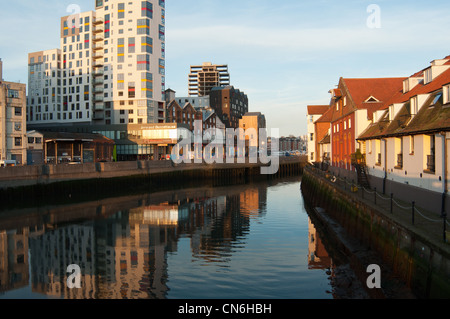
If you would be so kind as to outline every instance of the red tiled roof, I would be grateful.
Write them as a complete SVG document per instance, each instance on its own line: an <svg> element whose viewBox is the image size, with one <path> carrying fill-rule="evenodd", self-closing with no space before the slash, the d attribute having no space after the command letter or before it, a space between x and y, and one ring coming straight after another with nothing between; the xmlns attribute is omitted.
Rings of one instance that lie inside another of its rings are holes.
<svg viewBox="0 0 450 319"><path fill-rule="evenodd" d="M318 123L328 123L332 121L333 109L334 108L328 107L328 110L315 122Z"/></svg>
<svg viewBox="0 0 450 319"><path fill-rule="evenodd" d="M376 110L385 103L395 94L402 90L403 86L403 81L407 78L403 77L396 78L378 78L356 79L343 79L344 82L355 104L356 108L363 109ZM364 102L372 96L377 99L380 103L372 102ZM374 109L374 104L378 104Z"/></svg>
<svg viewBox="0 0 450 319"><path fill-rule="evenodd" d="M426 85L422 82L415 86L413 89L406 93L403 93L403 91L399 92L388 101L386 107L395 103L403 103L407 101L412 97L422 94L430 93L442 88L442 86L450 83L450 69L441 74L437 77L431 82Z"/></svg>
<svg viewBox="0 0 450 319"><path fill-rule="evenodd" d="M328 109L331 106L327 105L310 105L308 106L307 107L308 111L308 115L321 115L325 113Z"/></svg>

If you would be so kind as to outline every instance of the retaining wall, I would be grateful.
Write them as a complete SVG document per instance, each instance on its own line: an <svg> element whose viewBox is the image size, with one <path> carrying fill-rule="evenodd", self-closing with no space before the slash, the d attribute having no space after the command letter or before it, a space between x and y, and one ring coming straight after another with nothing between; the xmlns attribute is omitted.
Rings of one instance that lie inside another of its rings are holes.
<svg viewBox="0 0 450 319"><path fill-rule="evenodd" d="M340 189L335 187L327 180L314 173L309 169L305 169L302 178L302 193L307 203L313 207L321 207L326 210L326 214L343 226L348 234L355 238L366 247L377 252L387 266L420 298L450 298L450 255L448 247L431 241L424 236L420 235L413 231L406 225L402 225L375 207Z"/></svg>

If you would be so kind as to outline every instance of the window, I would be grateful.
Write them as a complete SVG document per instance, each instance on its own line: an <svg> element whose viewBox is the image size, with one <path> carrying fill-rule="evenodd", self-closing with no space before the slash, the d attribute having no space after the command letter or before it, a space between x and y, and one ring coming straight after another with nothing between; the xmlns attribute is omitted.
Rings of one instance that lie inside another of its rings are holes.
<svg viewBox="0 0 450 319"><path fill-rule="evenodd" d="M135 92L135 84L134 82L130 82L128 85L128 98L134 98L136 97Z"/></svg>
<svg viewBox="0 0 450 319"><path fill-rule="evenodd" d="M22 138L20 137L15 137L14 140L15 146L22 146Z"/></svg>
<svg viewBox="0 0 450 319"><path fill-rule="evenodd" d="M443 96L443 92L440 92L436 94L432 101L430 105L430 107L434 106L442 97Z"/></svg>
<svg viewBox="0 0 450 319"><path fill-rule="evenodd" d="M14 110L14 115L17 116L22 116L22 108L20 107L15 107Z"/></svg>
<svg viewBox="0 0 450 319"><path fill-rule="evenodd" d="M433 80L432 77L432 69L430 68L425 71L425 75L424 84L428 84L429 83Z"/></svg>
<svg viewBox="0 0 450 319"><path fill-rule="evenodd" d="M411 109L411 115L416 115L418 111L418 104L417 97L413 97L411 100L411 106L410 111Z"/></svg>
<svg viewBox="0 0 450 319"><path fill-rule="evenodd" d="M135 39L133 36L132 38L128 38L128 53L135 53Z"/></svg>
<svg viewBox="0 0 450 319"><path fill-rule="evenodd" d="M159 26L159 38L161 41L165 41L165 30L164 26L160 25Z"/></svg>
<svg viewBox="0 0 450 319"><path fill-rule="evenodd" d="M443 87L443 104L446 104L450 103L450 85Z"/></svg>
<svg viewBox="0 0 450 319"><path fill-rule="evenodd" d="M119 3L118 6L118 19L123 19L125 16L125 4L123 3Z"/></svg>
<svg viewBox="0 0 450 319"><path fill-rule="evenodd" d="M138 19L137 22L137 34L144 34L149 35L150 33L150 20L148 19Z"/></svg>
<svg viewBox="0 0 450 319"><path fill-rule="evenodd" d="M19 92L18 90L8 89L8 98L19 98Z"/></svg>
<svg viewBox="0 0 450 319"><path fill-rule="evenodd" d="M153 53L153 39L150 37L146 36L141 38L141 52L144 53Z"/></svg>
<svg viewBox="0 0 450 319"><path fill-rule="evenodd" d="M147 54L143 54L141 55L137 55L137 70L142 70L149 71L150 69L150 56Z"/></svg>
<svg viewBox="0 0 450 319"><path fill-rule="evenodd" d="M148 1L142 1L142 17L146 17L152 19L153 17L153 4Z"/></svg>

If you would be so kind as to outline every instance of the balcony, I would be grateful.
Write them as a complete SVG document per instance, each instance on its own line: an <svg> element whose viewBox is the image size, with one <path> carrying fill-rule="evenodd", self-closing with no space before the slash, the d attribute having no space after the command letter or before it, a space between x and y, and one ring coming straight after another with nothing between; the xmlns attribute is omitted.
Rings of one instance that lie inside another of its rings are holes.
<svg viewBox="0 0 450 319"><path fill-rule="evenodd" d="M104 103L95 103L94 106L94 111L103 111L105 108Z"/></svg>
<svg viewBox="0 0 450 319"><path fill-rule="evenodd" d="M104 70L100 68L96 68L98 69L94 69L93 74L94 77L102 77L104 74Z"/></svg>
<svg viewBox="0 0 450 319"><path fill-rule="evenodd" d="M101 18L97 18L93 21L93 25L99 26L97 25L103 25L104 20Z"/></svg>
<svg viewBox="0 0 450 319"><path fill-rule="evenodd" d="M103 78L96 78L94 81L94 85L103 85L104 81L103 82Z"/></svg>
<svg viewBox="0 0 450 319"><path fill-rule="evenodd" d="M94 93L99 94L103 94L104 90L104 88L100 86L98 86L94 88Z"/></svg>
<svg viewBox="0 0 450 319"><path fill-rule="evenodd" d="M94 102L103 102L104 98L103 95L95 95L94 98Z"/></svg>
<svg viewBox="0 0 450 319"><path fill-rule="evenodd" d="M432 172L434 173L435 171L435 156L433 155L427 155L427 171Z"/></svg>
<svg viewBox="0 0 450 319"><path fill-rule="evenodd" d="M94 35L95 34L103 33L104 32L103 27L95 27L93 31Z"/></svg>
<svg viewBox="0 0 450 319"><path fill-rule="evenodd" d="M100 111L101 112L94 112L93 116L93 120L104 120L105 116L104 118L104 113Z"/></svg>
<svg viewBox="0 0 450 319"><path fill-rule="evenodd" d="M93 41L96 42L102 41L104 40L104 36L103 33L99 33L97 34L93 37Z"/></svg>
<svg viewBox="0 0 450 319"><path fill-rule="evenodd" d="M93 67L96 68L100 68L104 66L104 64L100 62L93 62L95 63Z"/></svg>

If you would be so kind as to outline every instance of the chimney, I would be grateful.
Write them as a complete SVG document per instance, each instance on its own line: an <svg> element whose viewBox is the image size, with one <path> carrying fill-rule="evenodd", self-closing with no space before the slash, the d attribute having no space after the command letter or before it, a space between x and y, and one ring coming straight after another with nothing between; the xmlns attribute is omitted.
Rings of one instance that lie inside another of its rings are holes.
<svg viewBox="0 0 450 319"><path fill-rule="evenodd" d="M1 58L0 59L0 82L3 81L3 77L2 68L3 66Z"/></svg>

